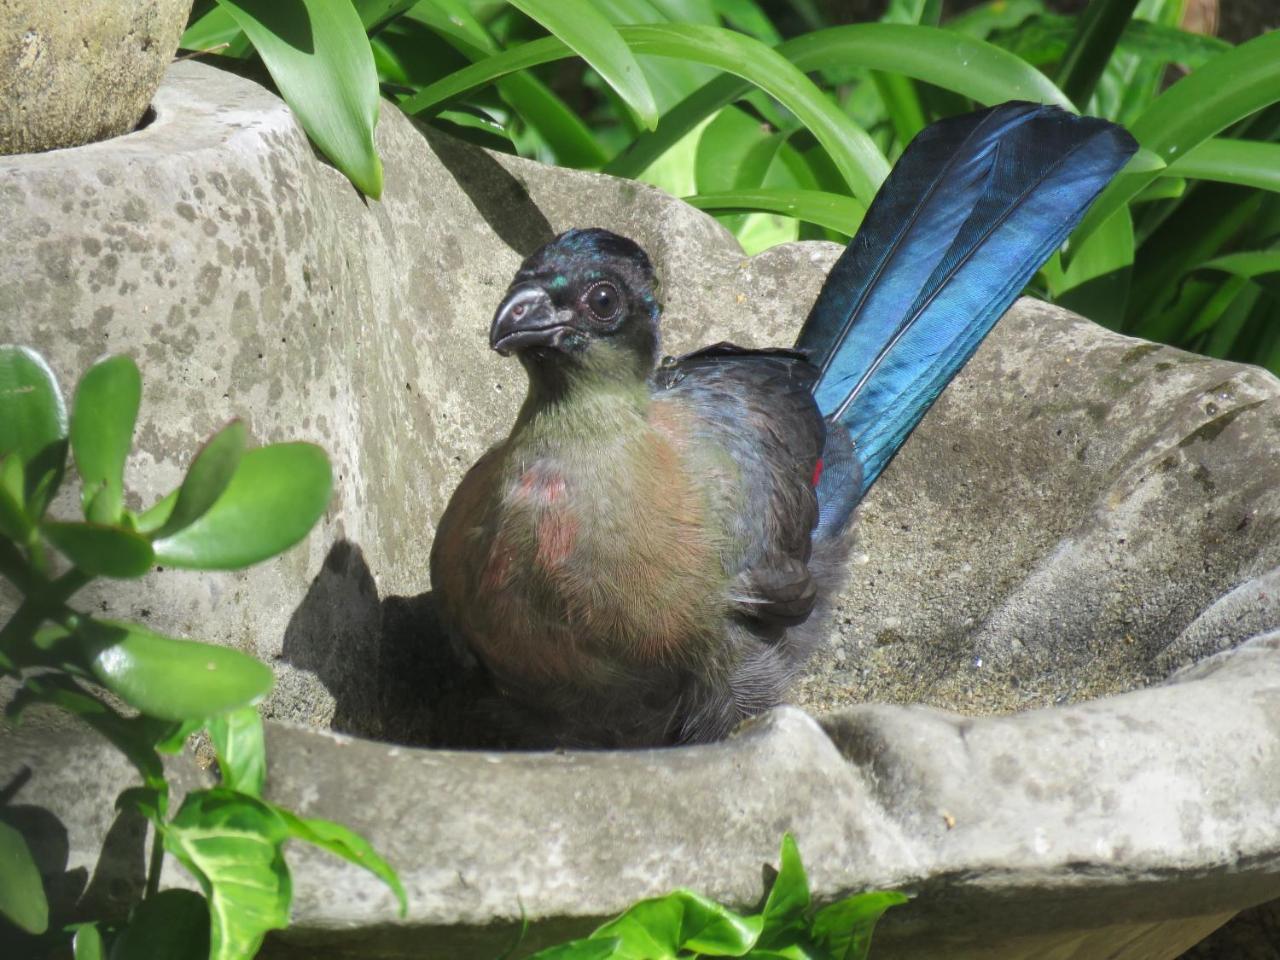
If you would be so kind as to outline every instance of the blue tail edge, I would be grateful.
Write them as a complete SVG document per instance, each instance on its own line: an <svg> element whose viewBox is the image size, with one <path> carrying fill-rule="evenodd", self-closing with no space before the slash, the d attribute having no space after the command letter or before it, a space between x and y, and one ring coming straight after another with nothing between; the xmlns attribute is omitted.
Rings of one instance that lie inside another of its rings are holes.
<svg viewBox="0 0 1280 960"><path fill-rule="evenodd" d="M857 233L831 271L795 343L821 370L813 392L829 426L818 493L820 514L815 540L843 532L856 506L944 388L953 379L1034 274L1060 246L1100 192L1138 149L1125 129L1101 119L1074 115L1054 106L1012 102L931 124L910 143L873 200Z"/></svg>

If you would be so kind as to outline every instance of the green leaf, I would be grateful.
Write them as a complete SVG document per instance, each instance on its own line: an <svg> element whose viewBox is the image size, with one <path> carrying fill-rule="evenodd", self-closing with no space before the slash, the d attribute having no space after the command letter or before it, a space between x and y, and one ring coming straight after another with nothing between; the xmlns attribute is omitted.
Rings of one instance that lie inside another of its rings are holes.
<svg viewBox="0 0 1280 960"><path fill-rule="evenodd" d="M855 232L865 212L865 208L858 200L822 191L761 188L756 190L737 190L695 195L684 198L687 203L701 210L728 212L766 212L793 217L850 235Z"/></svg>
<svg viewBox="0 0 1280 960"><path fill-rule="evenodd" d="M256 707L245 707L212 717L208 722L207 727L217 758L223 786L256 797L261 796L266 777L266 760L262 719Z"/></svg>
<svg viewBox="0 0 1280 960"><path fill-rule="evenodd" d="M245 795L220 788L190 793L164 831L164 846L196 879L207 897L211 926L209 960L242 960L255 955L267 931L287 927L292 890L289 872L282 855L282 845L288 834L284 822L268 804Z"/></svg>
<svg viewBox="0 0 1280 960"><path fill-rule="evenodd" d="M550 149L557 164L573 167L599 167L607 158L591 130L565 103L540 80L528 73L510 75L496 82L500 95ZM470 60L480 60L499 51L498 45L461 0L434 0L430 3L420 3L406 16L429 27Z"/></svg>
<svg viewBox="0 0 1280 960"><path fill-rule="evenodd" d="M753 0L713 0L713 5L716 11L729 25L770 45L776 45L782 38L766 12Z"/></svg>
<svg viewBox="0 0 1280 960"><path fill-rule="evenodd" d="M633 54L616 29L588 0L509 0L513 5L541 24L592 67L637 115L644 126L653 130L658 120L658 110L648 83Z"/></svg>
<svg viewBox="0 0 1280 960"><path fill-rule="evenodd" d="M897 892L868 892L853 896L828 906L818 912L812 921L812 933L819 943L827 947L838 960L866 960L875 925L886 910L893 906L907 902L908 896Z"/></svg>
<svg viewBox="0 0 1280 960"><path fill-rule="evenodd" d="M195 456L177 493L176 503L164 523L153 536L157 539L162 539L187 527L204 516L228 487L242 459L247 439L247 428L239 419L233 421L212 437Z"/></svg>
<svg viewBox="0 0 1280 960"><path fill-rule="evenodd" d="M48 907L40 873L21 833L6 822L0 820L0 914L24 931L36 935L44 933L48 925Z"/></svg>
<svg viewBox="0 0 1280 960"><path fill-rule="evenodd" d="M1147 185L1147 186L1129 202L1133 204L1139 204L1181 198L1185 193L1188 182L1184 179L1175 177L1163 177Z"/></svg>
<svg viewBox="0 0 1280 960"><path fill-rule="evenodd" d="M155 741L155 749L161 753L173 755L181 752L185 746L188 738L193 734L204 728L206 724L203 719L191 718L172 722L168 729L162 732Z"/></svg>
<svg viewBox="0 0 1280 960"><path fill-rule="evenodd" d="M165 824L165 816L167 804L167 789L163 791L154 787L132 787L124 790L116 797L115 809L119 811L133 811L155 824L162 829Z"/></svg>
<svg viewBox="0 0 1280 960"><path fill-rule="evenodd" d="M1170 164L1223 129L1274 102L1280 101L1280 30L1259 36L1222 54L1174 84L1149 105L1131 127L1131 132L1142 146L1157 153ZM1077 243L1098 227L1158 175L1154 172L1113 182L1099 196L1073 235Z"/></svg>
<svg viewBox="0 0 1280 960"><path fill-rule="evenodd" d="M11 345L0 345L0 455L16 452L25 466L25 499L28 516L34 521L39 521L60 484L66 461L68 426L65 404L55 377L42 357L32 349Z"/></svg>
<svg viewBox="0 0 1280 960"><path fill-rule="evenodd" d="M1083 248L1075 253L1067 269L1055 271L1052 265L1046 265L1045 272L1049 279L1050 293L1056 303L1113 329L1121 329L1124 321L1135 254L1135 241L1130 211L1124 208L1085 241Z"/></svg>
<svg viewBox="0 0 1280 960"><path fill-rule="evenodd" d="M778 150L785 141L787 134L779 133L737 107L730 106L723 109L703 130L698 140L694 172L697 192L704 193L733 189L737 187L755 188L761 185Z"/></svg>
<svg viewBox="0 0 1280 960"><path fill-rule="evenodd" d="M1232 49L1232 44L1213 36L1183 30L1175 26L1138 18L1130 20L1121 36L1118 46L1120 52L1134 55L1146 62L1161 66L1174 63L1196 69L1223 52Z"/></svg>
<svg viewBox="0 0 1280 960"><path fill-rule="evenodd" d="M1043 13L1045 9L1043 0L990 0L950 17L945 25L947 29L985 40L992 33L1014 29L1036 14Z"/></svg>
<svg viewBox="0 0 1280 960"><path fill-rule="evenodd" d="M105 524L118 523L123 502L123 475L125 463L130 449L141 397L141 377L135 362L129 356L119 355L98 361L82 376L75 393L70 425L71 448L82 483L82 502L86 518ZM95 505L92 517L89 509L91 502Z"/></svg>
<svg viewBox="0 0 1280 960"><path fill-rule="evenodd" d="M722 906L691 891L678 890L666 896L640 901L616 919L598 928L592 935L591 939L616 937L620 942L614 955L621 960L665 960L676 957L681 950L727 957L743 957L755 944L760 934L763 922L760 916L742 917Z"/></svg>
<svg viewBox="0 0 1280 960"><path fill-rule="evenodd" d="M252 46L229 9L216 6L196 21L189 24L180 39L180 47L187 50L200 51L215 51L221 55L236 58L243 58L252 50Z"/></svg>
<svg viewBox="0 0 1280 960"><path fill-rule="evenodd" d="M60 708L77 717L105 738L131 762L151 789L167 789L162 762L155 751L145 719L125 717L65 676L54 673L28 677L5 712L9 717L16 718L33 702L46 703Z"/></svg>
<svg viewBox="0 0 1280 960"><path fill-rule="evenodd" d="M700 25L652 24L621 27L618 31L636 53L696 61L729 72L752 83L790 109L824 147L855 195L868 204L888 171L888 164L872 140L831 102L805 75L768 47L744 35L724 29ZM407 113L424 112L449 99L512 72L569 55L566 46L554 38L544 38L510 50L455 73L426 88L402 104Z"/></svg>
<svg viewBox="0 0 1280 960"><path fill-rule="evenodd" d="M210 955L210 911L205 898L195 892L181 889L169 889L147 898L135 908L124 931L112 948L111 960L207 960Z"/></svg>
<svg viewBox="0 0 1280 960"><path fill-rule="evenodd" d="M355 0L354 5L364 29L371 34L375 32L381 27L399 16L417 4L420 0Z"/></svg>
<svg viewBox="0 0 1280 960"><path fill-rule="evenodd" d="M101 934L95 923L82 923L76 925L72 943L73 949L73 960L105 960L106 955Z"/></svg>
<svg viewBox="0 0 1280 960"><path fill-rule="evenodd" d="M1223 184L1203 183L1177 204L1171 215L1143 237L1135 267L1125 332L1161 342L1177 342L1154 334L1161 330L1178 329L1170 309L1187 283L1187 277L1197 266L1221 252L1237 237L1243 237L1269 194Z"/></svg>
<svg viewBox="0 0 1280 960"><path fill-rule="evenodd" d="M283 443L255 449L245 454L224 493L200 519L171 535L153 542L157 559L168 566L197 569L240 569L278 554L303 539L323 513L329 501L332 479L328 461L320 447L305 443Z"/></svg>
<svg viewBox="0 0 1280 960"><path fill-rule="evenodd" d="M178 722L193 717L208 717L256 703L269 691L273 679L270 669L259 661L235 650L209 644L166 637L135 624L86 619L75 631L84 641L92 658L92 671L99 682L129 704L152 717Z"/></svg>
<svg viewBox="0 0 1280 960"><path fill-rule="evenodd" d="M780 851L780 868L767 897L763 912L764 931L766 935L802 921L811 901L807 877L793 836L788 832L783 838Z"/></svg>
<svg viewBox="0 0 1280 960"><path fill-rule="evenodd" d="M1230 273L1243 278L1250 279L1270 273L1280 272L1280 249L1259 251L1244 251L1217 257L1200 264L1196 269L1216 270Z"/></svg>
<svg viewBox="0 0 1280 960"><path fill-rule="evenodd" d="M19 544L26 543L34 527L24 508L24 468L20 457L15 451L0 458L0 533Z"/></svg>
<svg viewBox="0 0 1280 960"><path fill-rule="evenodd" d="M1162 171L1161 176L1196 178L1243 185L1280 192L1280 144L1220 138L1214 138L1204 141L1170 164Z"/></svg>
<svg viewBox="0 0 1280 960"><path fill-rule="evenodd" d="M350 0L218 0L249 37L284 98L316 145L362 192L375 199L381 197L383 172L374 137L380 102L376 71L367 36Z"/></svg>
<svg viewBox="0 0 1280 960"><path fill-rule="evenodd" d="M698 0L590 0L615 27L673 22L699 23L716 26L719 21L708 8L699 9ZM661 60L642 55L636 58L653 94L660 115L690 92L710 80L716 74L704 65L688 59L669 59ZM663 11L663 4L673 8L684 7L680 10Z"/></svg>
<svg viewBox="0 0 1280 960"><path fill-rule="evenodd" d="M134 525L138 533L151 536L165 524L175 508L179 494L179 490L173 490L147 510L133 518Z"/></svg>
<svg viewBox="0 0 1280 960"><path fill-rule="evenodd" d="M1250 308L1261 291L1244 277L1234 276L1220 285L1194 319L1186 333L1188 338L1208 332L1210 343L1204 345L1200 352L1221 358L1236 336L1246 317L1247 309L1242 313L1233 307L1237 304L1244 304ZM1235 323L1229 330L1224 327L1230 313L1235 313Z"/></svg>
<svg viewBox="0 0 1280 960"><path fill-rule="evenodd" d="M1053 103L1073 111L1072 103L1043 73L995 45L945 29L911 25L872 23L829 28L795 38L777 46L776 51L801 71L873 69L897 73L956 92L988 106L1016 99ZM643 135L604 168L615 176L635 177L667 149L714 112L743 96L751 84L734 75L715 79L666 113L653 133ZM621 31L635 49L637 40L625 27Z"/></svg>
<svg viewBox="0 0 1280 960"><path fill-rule="evenodd" d="M125 528L94 523L45 522L41 527L42 534L84 572L91 575L126 579L140 577L149 571L155 558L151 544L146 538Z"/></svg>
<svg viewBox="0 0 1280 960"><path fill-rule="evenodd" d="M406 893L396 871L381 857L367 840L343 825L327 820L314 818L304 819L286 809L275 807L277 812L293 837L320 847L339 857L368 871L381 880L389 887L397 898L401 918L406 915L408 905Z"/></svg>
<svg viewBox="0 0 1280 960"><path fill-rule="evenodd" d="M596 939L592 938L574 941L545 949L529 957L528 960L609 960L618 955L617 950L620 942L615 938Z"/></svg>
<svg viewBox="0 0 1280 960"><path fill-rule="evenodd" d="M1138 0L1092 0L1079 17L1077 28L1069 46L1058 67L1057 84L1076 105L1082 109L1086 106L1103 71L1111 60L1121 35L1137 7Z"/></svg>

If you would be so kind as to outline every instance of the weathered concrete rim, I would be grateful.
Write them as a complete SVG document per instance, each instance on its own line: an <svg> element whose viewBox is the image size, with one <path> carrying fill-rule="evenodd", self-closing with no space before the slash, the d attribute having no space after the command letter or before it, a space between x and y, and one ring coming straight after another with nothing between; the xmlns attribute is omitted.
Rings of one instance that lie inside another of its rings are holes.
<svg viewBox="0 0 1280 960"><path fill-rule="evenodd" d="M468 796L465 804L431 804L430 824L376 819L352 824L391 852L411 893L410 926L519 918L515 890L528 916L601 918L680 883L678 870L618 879L608 890L564 886L578 857L606 848L612 861L642 863L654 853L671 798L699 783L706 820L730 822L743 785L724 780L726 769L767 759L775 776L788 777L784 758L803 758L809 784L799 804L772 810L778 831L794 830L807 857L818 898L830 899L864 888L897 888L919 893L918 910L961 917L969 900L1008 896L1010 928L1033 932L1079 924L1079 911L1086 908L1099 923L1231 912L1280 894L1280 842L1273 831L1274 798L1257 789L1258 767L1236 759L1269 751L1275 764L1275 716L1267 708L1280 698L1280 634L1274 632L1223 656L1204 677L1076 705L987 719L964 718L928 708L868 705L823 718L824 731L804 712L787 706L748 726L727 743L657 751L505 754L414 749L358 740L333 733L272 725L269 736L273 762L288 764L286 793L273 798L315 815L350 806L350 797L331 794L306 774L308 764L324 762L338 782L353 783L375 770L393 767L402 786L425 797ZM389 897L371 886L364 896L334 904L323 894L334 878L311 856L299 875L298 920L309 930L396 923ZM1219 751L1214 771L1222 783L1200 837L1175 828L1187 803L1205 800L1200 784L1179 782L1176 771L1193 758L1203 765L1206 747L1194 734L1204 712L1218 709L1235 716L1233 752ZM758 865L775 861L777 837L767 831L749 839L724 836L725 888L710 892L744 908L758 896ZM443 895L442 838L505 831L511 860L466 877L465 888ZM630 784L630 808L652 811L652 821L618 824L599 819L593 796L580 816L556 806L579 786L613 778ZM1040 796L1010 787L1005 808L970 809L965 794L988 795L982 780L1005 775L1001 758L1015 754L1025 761L1016 786L1040 785ZM573 851L564 851L563 872L536 879L509 867L542 859L564 816L572 818ZM1080 785L1075 797L1052 795L1059 752L1117 775ZM1151 826L1146 833L1115 836L1116 821L1131 829L1135 811ZM655 786L649 803L637 802L636 783ZM1215 834L1239 826L1226 846L1216 847ZM907 799L886 807L889 795ZM1126 765L1127 751L1141 759Z"/></svg>

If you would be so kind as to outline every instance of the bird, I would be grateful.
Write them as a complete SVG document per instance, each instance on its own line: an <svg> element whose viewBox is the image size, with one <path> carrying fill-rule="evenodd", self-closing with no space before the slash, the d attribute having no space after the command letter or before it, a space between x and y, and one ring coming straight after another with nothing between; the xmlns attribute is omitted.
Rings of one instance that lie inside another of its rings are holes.
<svg viewBox="0 0 1280 960"><path fill-rule="evenodd" d="M527 392L509 434L480 457L455 489L438 524L430 561L432 595L449 641L488 673L501 697L521 710L537 746L627 748L703 743L725 738L743 720L776 706L819 644L850 553L855 508L924 414L1039 268L1058 249L1099 193L1138 148L1120 126L1046 105L1015 101L938 121L916 135L885 179L852 240L830 271L792 347L746 348L721 342L676 358L660 357L660 305L654 264L636 242L600 227L570 229L525 258L492 319L488 344L501 355L516 357L527 373Z"/></svg>

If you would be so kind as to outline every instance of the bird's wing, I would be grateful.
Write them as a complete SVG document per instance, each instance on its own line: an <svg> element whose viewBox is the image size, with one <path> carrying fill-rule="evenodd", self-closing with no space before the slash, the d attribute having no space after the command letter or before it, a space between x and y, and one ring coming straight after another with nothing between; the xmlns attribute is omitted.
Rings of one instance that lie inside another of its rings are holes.
<svg viewBox="0 0 1280 960"><path fill-rule="evenodd" d="M736 469L730 471L707 469L706 477L727 477L724 490L707 490L727 544L725 559L730 601L735 613L766 639L780 639L783 630L807 619L817 596L807 565L818 508L814 490L826 430L811 393L817 372L802 354L786 350L750 350L722 343L662 363L654 377L655 400L681 405L695 423L691 457L695 463L729 459Z"/></svg>

